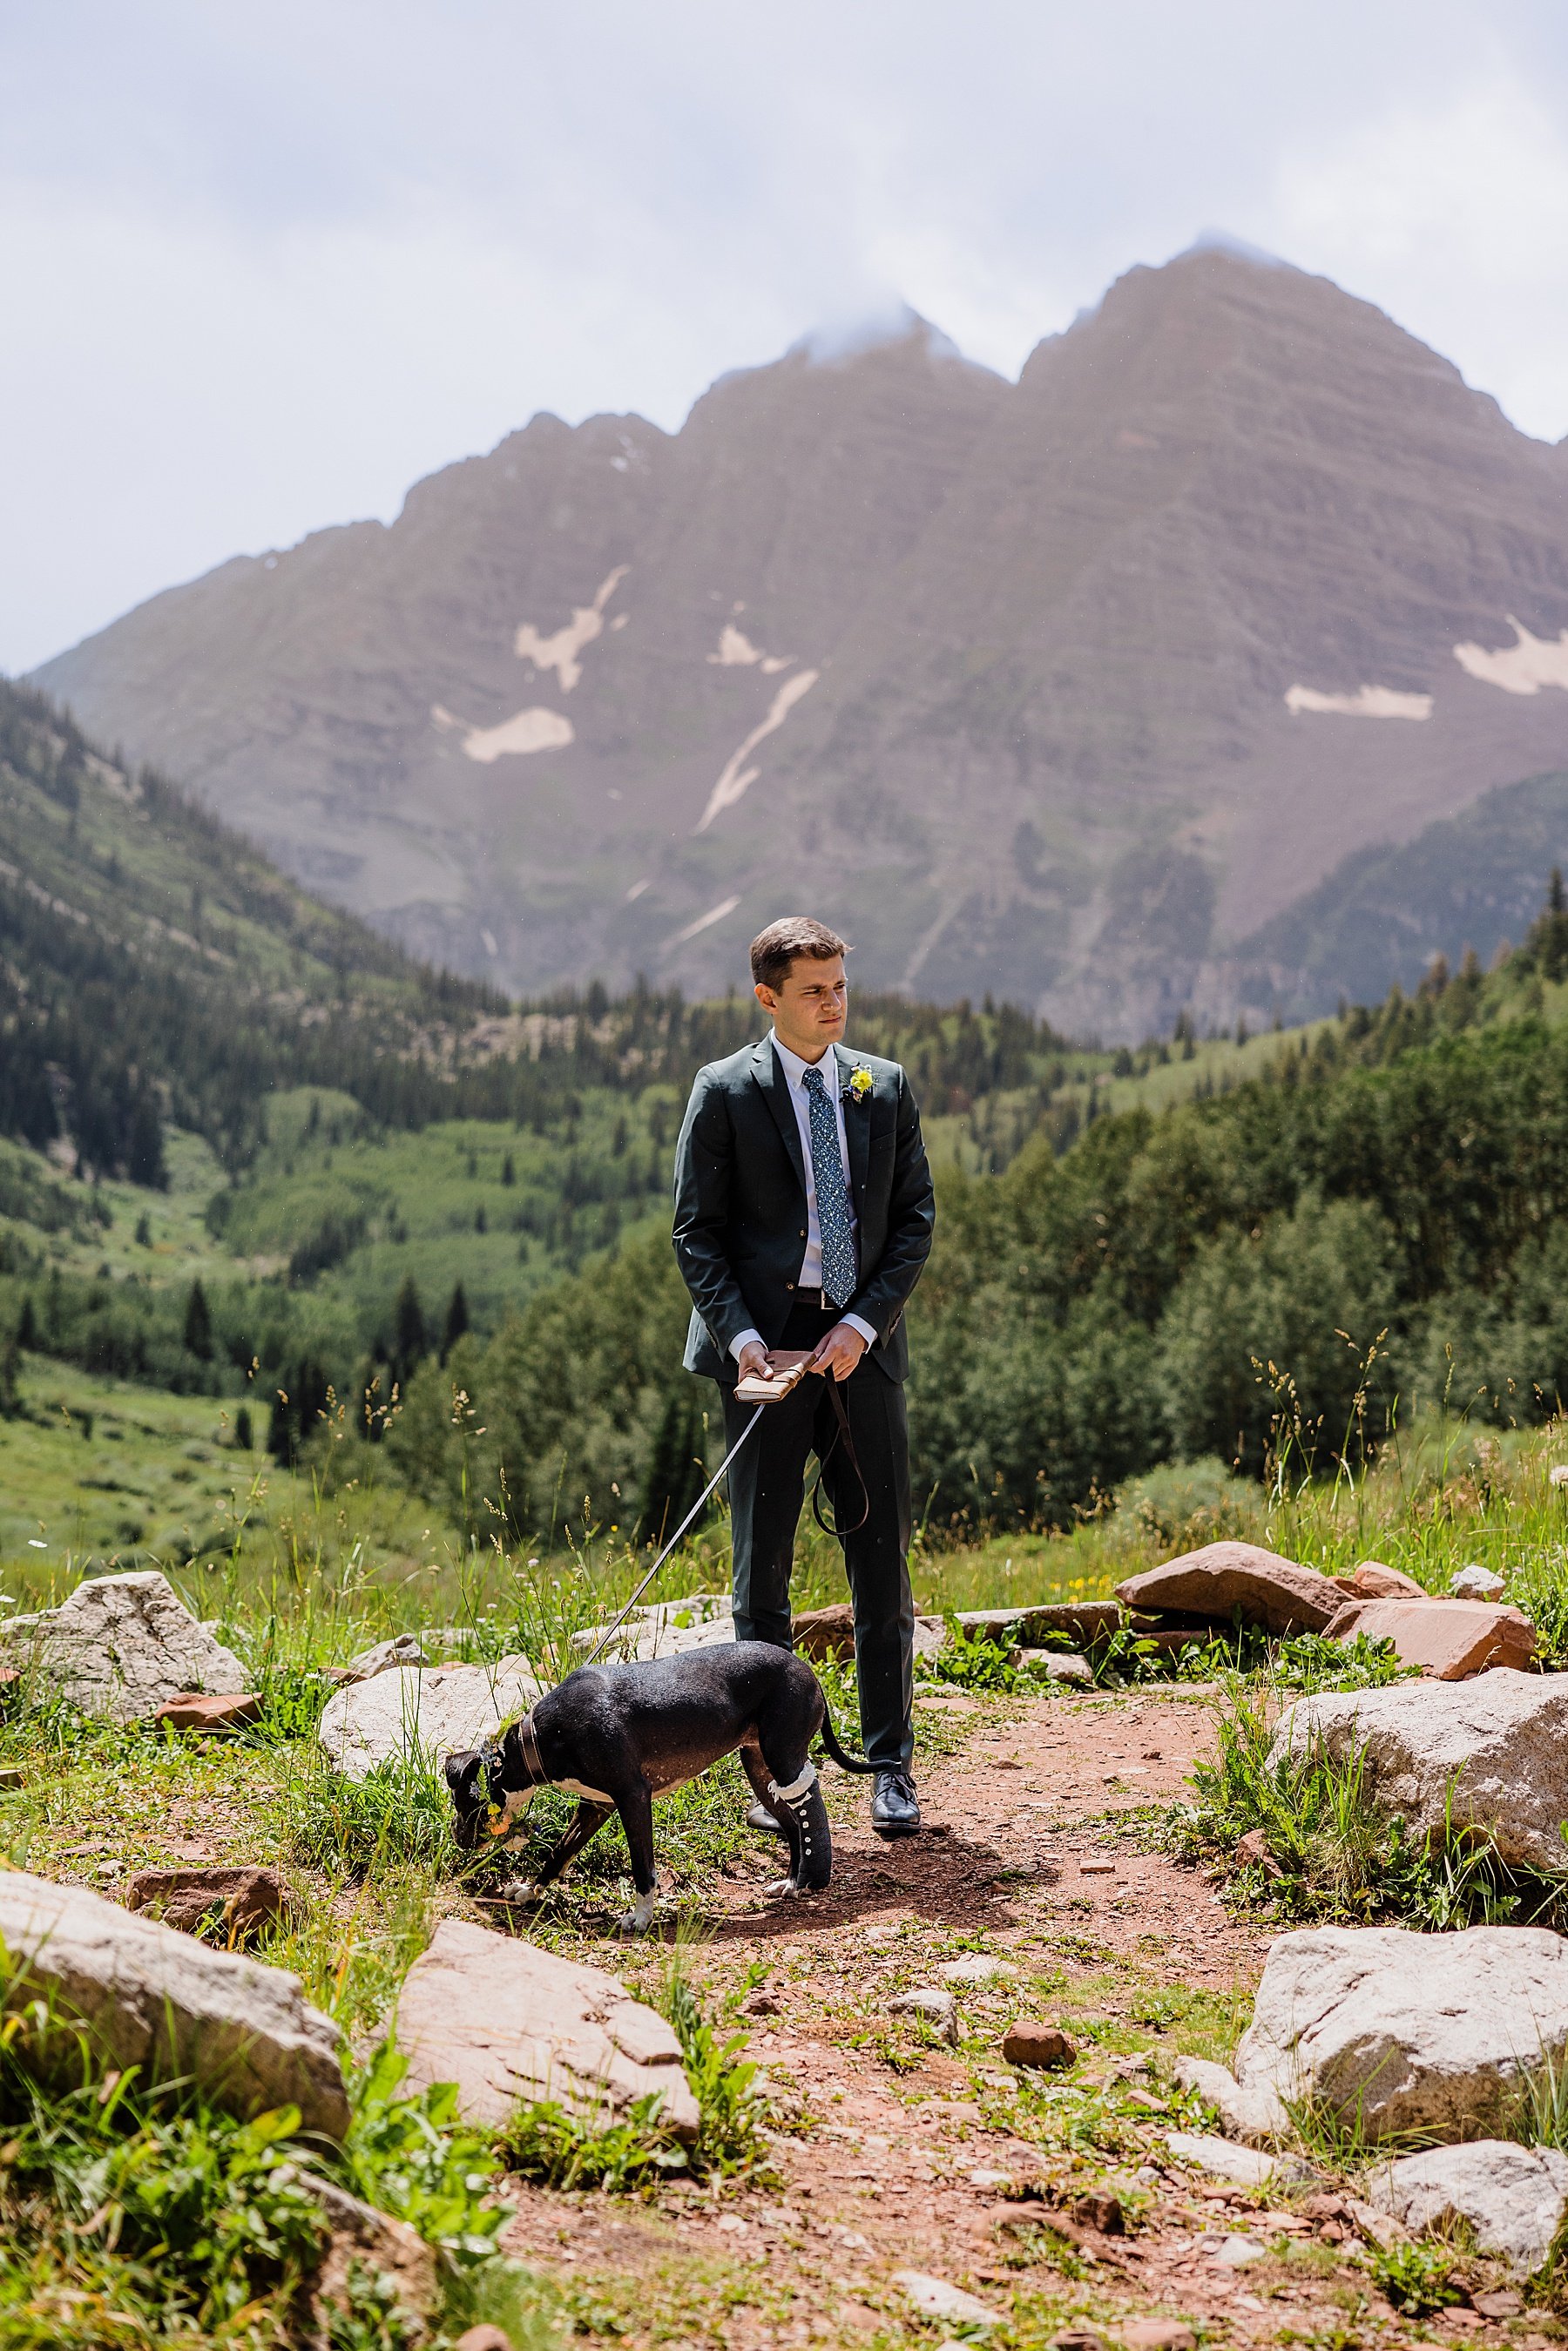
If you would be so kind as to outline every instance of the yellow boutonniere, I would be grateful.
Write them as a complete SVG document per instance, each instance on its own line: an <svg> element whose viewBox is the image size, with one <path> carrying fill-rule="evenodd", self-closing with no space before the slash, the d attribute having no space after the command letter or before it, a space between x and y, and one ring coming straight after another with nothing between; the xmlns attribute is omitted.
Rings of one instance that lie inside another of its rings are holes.
<svg viewBox="0 0 1568 2351"><path fill-rule="evenodd" d="M850 1092L858 1101L862 1100L871 1093L873 1084L873 1073L862 1065L853 1069L849 1082Z"/></svg>

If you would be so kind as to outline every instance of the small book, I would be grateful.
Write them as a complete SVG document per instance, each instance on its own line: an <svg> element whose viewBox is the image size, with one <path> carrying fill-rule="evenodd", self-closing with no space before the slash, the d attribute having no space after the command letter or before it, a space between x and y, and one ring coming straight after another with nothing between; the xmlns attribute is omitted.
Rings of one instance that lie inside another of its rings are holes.
<svg viewBox="0 0 1568 2351"><path fill-rule="evenodd" d="M736 1395L740 1402L754 1404L777 1402L791 1393L806 1374L810 1357L809 1351L769 1351L767 1372L748 1374L737 1382Z"/></svg>

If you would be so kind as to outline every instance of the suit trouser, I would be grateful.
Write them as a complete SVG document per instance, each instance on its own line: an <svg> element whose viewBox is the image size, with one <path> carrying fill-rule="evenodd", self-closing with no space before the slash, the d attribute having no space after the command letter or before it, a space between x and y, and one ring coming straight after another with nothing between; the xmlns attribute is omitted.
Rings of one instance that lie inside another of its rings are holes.
<svg viewBox="0 0 1568 2351"><path fill-rule="evenodd" d="M862 1750L880 1766L907 1766L913 1752L912 1706L914 1608L906 1560L913 1529L904 1390L866 1356L840 1390L866 1493L848 1461L826 1379L810 1374L787 1398L765 1407L758 1425L727 1473L732 1521L734 1614L737 1637L792 1646L789 1581L809 1455L816 1453L834 1525L852 1528L869 1500L863 1524L841 1537L853 1605ZM840 1318L831 1311L796 1306L778 1343L781 1349L811 1349ZM732 1387L722 1387L727 1446L733 1446L756 1408L737 1402Z"/></svg>

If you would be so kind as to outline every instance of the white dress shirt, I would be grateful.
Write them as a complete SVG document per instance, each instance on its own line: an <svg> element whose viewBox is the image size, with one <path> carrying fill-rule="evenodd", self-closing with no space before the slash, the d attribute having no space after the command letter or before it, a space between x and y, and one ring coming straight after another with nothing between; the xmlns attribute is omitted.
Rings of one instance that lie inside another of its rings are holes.
<svg viewBox="0 0 1568 2351"><path fill-rule="evenodd" d="M848 1187L848 1155L840 1063L831 1046L818 1063L809 1063L783 1044L775 1031L771 1043L786 1080L800 1136L806 1184L808 1224L804 1251L797 1281L800 1288L821 1288L821 1242L810 1130L810 1102L805 1084L806 1071L814 1067L822 1069L824 1087L834 1112L841 1163L845 1174L847 1207L852 1238L858 1240L858 1220ZM868 1346L875 1343L877 1332L862 1318L846 1313L840 1319L862 1335ZM766 1344L758 1332L748 1328L731 1341L731 1351L737 1361L747 1343Z"/></svg>

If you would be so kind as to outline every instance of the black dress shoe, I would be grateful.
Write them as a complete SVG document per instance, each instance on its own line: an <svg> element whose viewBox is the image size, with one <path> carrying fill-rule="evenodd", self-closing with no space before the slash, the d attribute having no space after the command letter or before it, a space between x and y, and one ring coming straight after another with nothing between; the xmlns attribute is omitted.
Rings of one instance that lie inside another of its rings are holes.
<svg viewBox="0 0 1568 2351"><path fill-rule="evenodd" d="M907 1770L901 1768L880 1769L875 1776L870 1819L874 1833L885 1839L917 1834L921 1827L921 1817L913 1778Z"/></svg>
<svg viewBox="0 0 1568 2351"><path fill-rule="evenodd" d="M788 1841L787 1834L773 1813L763 1802L756 1802L749 1808L746 1815L747 1826L760 1834L770 1834Z"/></svg>

